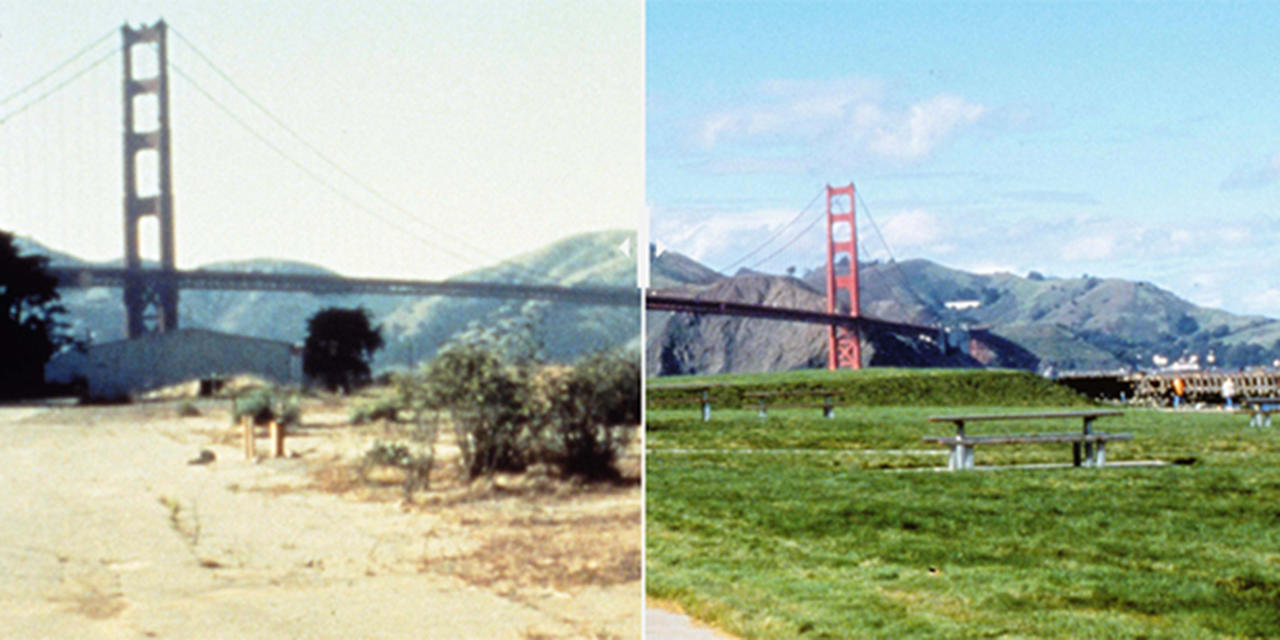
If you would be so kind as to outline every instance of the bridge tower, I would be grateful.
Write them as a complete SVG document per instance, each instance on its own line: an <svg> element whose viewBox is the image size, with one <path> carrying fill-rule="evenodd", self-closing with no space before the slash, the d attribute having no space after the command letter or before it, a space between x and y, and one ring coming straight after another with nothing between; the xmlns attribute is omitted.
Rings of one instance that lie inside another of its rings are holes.
<svg viewBox="0 0 1280 640"><path fill-rule="evenodd" d="M166 24L161 20L152 25L131 29L128 24L122 25L123 95L123 143L125 272L123 295L126 312L126 333L129 338L136 338L150 331L163 332L178 329L178 292L174 255L173 203L170 156L170 134ZM139 246L139 221L148 216L154 216L158 222L160 261L159 269L143 269ZM132 53L134 45L151 45L155 49L156 75L148 78L136 78ZM155 192L139 195L138 154L143 151L155 152ZM154 98L155 123L149 128L139 131L135 119L135 103L140 96Z"/></svg>
<svg viewBox="0 0 1280 640"><path fill-rule="evenodd" d="M826 190L827 198L827 313L832 314L838 313L838 295L840 291L846 291L849 299L849 316L856 318L860 316L856 225L855 221L854 188L852 183L846 187L832 187L828 185ZM856 323L851 325L830 325L828 336L828 369L833 370L842 368L861 369L860 331ZM842 255L848 259L848 273L837 273L837 261ZM846 225L848 230L847 240L844 231Z"/></svg>

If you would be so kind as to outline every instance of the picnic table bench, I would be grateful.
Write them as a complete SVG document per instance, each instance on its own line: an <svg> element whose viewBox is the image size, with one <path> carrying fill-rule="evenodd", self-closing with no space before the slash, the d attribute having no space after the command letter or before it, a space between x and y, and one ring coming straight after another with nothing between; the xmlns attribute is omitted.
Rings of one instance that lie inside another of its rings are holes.
<svg viewBox="0 0 1280 640"><path fill-rule="evenodd" d="M817 407L821 408L823 417L829 419L834 417L834 406L832 398L837 394L833 391L822 389L814 390L766 392L757 392L745 393L742 397L757 400L758 417L762 419L767 418L766 405L769 400L775 398L821 397L823 401L819 404L812 401L793 402L789 404L776 405L772 408L802 408Z"/></svg>
<svg viewBox="0 0 1280 640"><path fill-rule="evenodd" d="M1249 427L1271 427L1271 413L1280 412L1280 397L1246 397L1241 399L1241 403L1249 408L1247 410L1251 415Z"/></svg>
<svg viewBox="0 0 1280 640"><path fill-rule="evenodd" d="M710 398L711 386L676 386L663 388L666 391L675 391L683 394L672 397L665 397L662 401L670 401L678 403L694 401L698 402L700 406L702 421L707 422L711 420L711 403Z"/></svg>
<svg viewBox="0 0 1280 640"><path fill-rule="evenodd" d="M948 445L951 450L948 465L949 470L974 469L973 448L978 445L999 444L1022 444L1068 442L1073 444L1073 466L1101 467L1105 465L1105 443L1110 440L1130 440L1133 436L1127 433L1106 433L1093 431L1092 424L1098 418L1123 415L1122 411L1110 410L1043 412L1012 414L948 415L929 417L929 422L950 422L956 425L956 434L952 436L925 436L924 441ZM969 435L965 433L965 423L1006 420L1038 420L1042 419L1081 419L1083 424L1082 432L1066 433L1043 433L1000 435Z"/></svg>

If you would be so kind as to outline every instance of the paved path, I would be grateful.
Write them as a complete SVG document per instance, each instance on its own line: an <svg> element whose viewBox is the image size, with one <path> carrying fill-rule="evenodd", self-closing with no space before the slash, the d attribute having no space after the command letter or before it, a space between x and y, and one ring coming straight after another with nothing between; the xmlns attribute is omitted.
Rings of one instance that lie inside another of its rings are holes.
<svg viewBox="0 0 1280 640"><path fill-rule="evenodd" d="M281 481L303 478L297 459L253 463L238 459L235 447L217 446L218 462L200 467L186 464L208 441L190 430L191 421L99 420L91 410L77 411L74 422L40 421L32 411L0 409L0 632L0 638L233 638L246 640L433 637L510 639L583 637L586 631L550 599L502 597L423 566L424 557L446 562L460 551L432 547L444 538L432 533L447 525L429 513L400 513L381 504L365 504L315 492L273 491ZM604 609L604 604L584 599L580 606ZM107 408L95 413L120 414L127 409ZM223 420L207 425L225 429ZM616 631L610 637L632 637Z"/></svg>
<svg viewBox="0 0 1280 640"><path fill-rule="evenodd" d="M645 608L645 640L734 640L733 637L709 628L698 623L687 616L652 608Z"/></svg>

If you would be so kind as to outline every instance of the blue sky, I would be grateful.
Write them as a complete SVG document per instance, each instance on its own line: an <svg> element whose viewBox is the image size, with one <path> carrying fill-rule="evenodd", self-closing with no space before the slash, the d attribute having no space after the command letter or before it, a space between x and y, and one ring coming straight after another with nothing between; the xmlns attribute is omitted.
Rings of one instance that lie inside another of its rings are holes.
<svg viewBox="0 0 1280 640"><path fill-rule="evenodd" d="M427 2L300 0L22 0L0 3L0 100L4 100L89 44L91 51L35 88L0 105L0 227L95 261L122 255L121 83L120 26L166 20L172 28L169 44L174 184L178 265L186 269L218 260L272 257L316 262L352 276L441 278L537 248L575 232L638 227L644 217L643 2L559 2L555 0L434 0ZM235 91L227 77L343 170L332 167ZM157 256L154 230L143 236L144 256ZM21 109L66 80L69 84L28 109Z"/></svg>
<svg viewBox="0 0 1280 640"><path fill-rule="evenodd" d="M653 240L719 268L745 266L771 271L819 266L825 257L821 224L802 232L825 204L817 201L794 226L786 227L827 184L857 184L863 216L858 229L865 258L925 258L958 268L1077 277L1086 274L1150 281L1202 305L1280 317L1280 37L1280 7L1268 3L898 2L650 2L646 6L646 197ZM775 235L779 238L744 262L739 259Z"/></svg>

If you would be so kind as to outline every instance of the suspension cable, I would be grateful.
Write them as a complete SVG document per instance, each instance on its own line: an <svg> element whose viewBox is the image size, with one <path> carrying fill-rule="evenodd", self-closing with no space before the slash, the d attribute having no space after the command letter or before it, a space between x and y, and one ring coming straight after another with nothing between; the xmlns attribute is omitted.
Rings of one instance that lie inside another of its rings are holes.
<svg viewBox="0 0 1280 640"><path fill-rule="evenodd" d="M816 224L824 219L826 212L822 212L824 215L817 216L804 228L798 233L772 253L747 268L754 269L766 263L779 255L797 241L813 229Z"/></svg>
<svg viewBox="0 0 1280 640"><path fill-rule="evenodd" d="M0 117L0 126L67 87L118 53L115 48L108 52L79 71L36 97Z"/></svg>
<svg viewBox="0 0 1280 640"><path fill-rule="evenodd" d="M46 73L0 100L0 106L7 104L16 98L32 89L59 72L109 38L115 33L115 29L111 29L94 41L81 49Z"/></svg>
<svg viewBox="0 0 1280 640"><path fill-rule="evenodd" d="M415 233L410 229L382 215L372 208L361 203L330 183L322 176L291 156L284 150L255 129L218 100L176 64L170 62L169 66L209 101L242 128L300 171L307 177L349 204L380 220L384 223L427 245L470 263L475 264L473 259L455 251L444 245L435 243Z"/></svg>
<svg viewBox="0 0 1280 640"><path fill-rule="evenodd" d="M172 32L235 91L296 141L302 145L327 165L388 206L418 223L423 225L489 260L499 261L498 268L520 272L548 281L556 281L550 275L519 265L502 263L501 259L455 235L399 204L335 161L291 127L259 101L252 96L177 29L170 27ZM390 222L383 218L384 222Z"/></svg>
<svg viewBox="0 0 1280 640"><path fill-rule="evenodd" d="M863 215L870 223L872 228L885 248L892 270L897 276L904 290L913 298L913 302L921 306L932 315L929 305L925 303L924 298L915 291L895 257L892 250L862 197L855 184L855 196L860 204Z"/></svg>
<svg viewBox="0 0 1280 640"><path fill-rule="evenodd" d="M808 204L803 208L787 223L771 234L766 240L734 262L721 269L720 272L728 274L731 269L745 262L753 255L757 253L768 245L780 236L790 227L800 220L805 213L815 204L822 195L823 191L819 190ZM751 267L758 266L759 262Z"/></svg>

